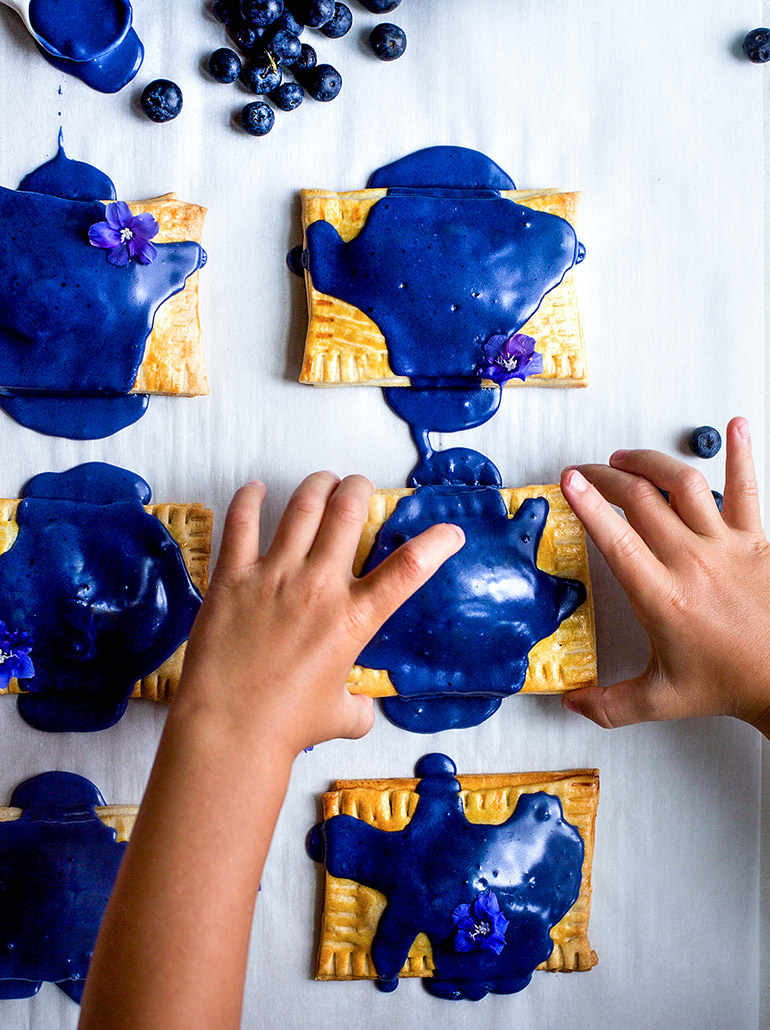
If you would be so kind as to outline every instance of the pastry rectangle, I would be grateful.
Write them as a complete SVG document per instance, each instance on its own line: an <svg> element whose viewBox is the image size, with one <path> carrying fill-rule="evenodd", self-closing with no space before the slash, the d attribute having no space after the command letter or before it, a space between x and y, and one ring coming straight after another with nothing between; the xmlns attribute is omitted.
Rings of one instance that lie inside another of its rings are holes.
<svg viewBox="0 0 770 1030"><path fill-rule="evenodd" d="M316 290L306 271L309 322L300 382L321 386L338 385L409 386L409 378L395 375L390 367L385 338L375 323L358 308ZM583 387L588 385L584 337L578 310L572 269L558 285L545 296L538 310L519 331L536 339L539 352L543 355L544 369L541 374L530 376L524 381L514 378L505 383L506 387L536 386ZM310 224L321 219L329 222L346 242L354 238L364 226L371 207L388 193L386 189L367 189L343 193L320 190L302 190L302 220L304 233ZM501 196L527 207L559 216L575 227L580 194L548 190L501 190Z"/></svg>
<svg viewBox="0 0 770 1030"><path fill-rule="evenodd" d="M582 581L587 589L587 601L562 623L556 632L536 645L530 652L528 673L521 693L556 694L597 683L595 622L584 528L566 501L557 484L499 490L511 516L526 498L543 497L549 502L549 512L538 554L538 566L548 573ZM400 498L415 492L409 489L377 490L370 500L369 511L354 564L354 574L359 575L381 526L393 512ZM348 687L352 691L378 698L397 693L386 670L372 669L355 665L348 678Z"/></svg>
<svg viewBox="0 0 770 1030"><path fill-rule="evenodd" d="M554 948L549 960L537 968L554 972L588 970L598 962L588 940L595 821L599 796L599 775L597 770L574 770L554 773L531 773L458 776L466 818L473 823L500 824L510 817L521 794L542 791L559 797L566 820L579 830L585 846L581 885L577 901L552 932ZM350 880L337 878L326 872L321 935L316 976L318 980L376 979L376 974L371 957L371 943L386 902L384 894ZM409 822L418 804L417 779L366 780L336 781L334 789L322 795L324 821L338 814L348 814L382 830L401 831ZM424 934L417 935L400 977L427 977L433 975L431 944Z"/></svg>

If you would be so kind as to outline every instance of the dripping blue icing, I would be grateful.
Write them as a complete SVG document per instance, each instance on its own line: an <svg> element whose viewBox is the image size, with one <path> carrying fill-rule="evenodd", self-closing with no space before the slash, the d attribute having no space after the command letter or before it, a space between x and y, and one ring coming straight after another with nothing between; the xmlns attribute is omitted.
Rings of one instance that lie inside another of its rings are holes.
<svg viewBox="0 0 770 1030"><path fill-rule="evenodd" d="M53 982L74 1001L80 1001L97 934L126 846L116 840L116 832L102 823L94 809L105 804L100 792L89 780L69 772L47 772L23 781L12 794L10 805L22 809L20 818L0 823L0 880L2 884L2 904L0 908L0 999L25 998L35 995L44 982Z"/></svg>
<svg viewBox="0 0 770 1030"><path fill-rule="evenodd" d="M63 473L43 473L26 484L17 512L18 536L10 549L0 556L0 618L12 629L22 629L32 635L35 676L20 685L28 692L18 697L18 712L31 725L47 731L88 731L108 728L122 717L135 682L157 669L187 637L202 599L191 581L178 546L164 525L142 507L152 499L149 485L133 472L102 463L87 463Z"/></svg>
<svg viewBox="0 0 770 1030"><path fill-rule="evenodd" d="M76 439L94 439L108 436L131 424L145 413L149 397L130 394L158 306L183 287L187 277L205 263L204 252L196 242L157 244L158 258L146 267L134 261L126 268L111 267L103 252L88 245L87 228L104 217L103 200L115 199L115 187L107 175L89 164L68 159L60 139L56 156L23 178L18 191L0 188L0 289L8 300L0 309L0 407L21 424L44 433Z"/></svg>
<svg viewBox="0 0 770 1030"><path fill-rule="evenodd" d="M398 985L398 976L416 936L422 932L430 939L435 969L432 977L421 980L428 991L441 998L479 1000L489 993L512 994L526 988L536 967L547 959L553 950L551 931L578 899L585 846L577 828L566 821L558 798L543 792L521 795L513 814L501 825L472 824L465 817L455 765L446 755L428 754L417 763L419 801L409 824L401 831L383 831L349 815L337 815L311 829L307 843L310 858L323 863L331 875L360 883L383 893L387 899L372 945L372 958L382 990L393 991ZM484 949L462 952L455 949L456 925L451 916L457 906L470 904L487 889L493 891L508 922L501 954Z"/></svg>

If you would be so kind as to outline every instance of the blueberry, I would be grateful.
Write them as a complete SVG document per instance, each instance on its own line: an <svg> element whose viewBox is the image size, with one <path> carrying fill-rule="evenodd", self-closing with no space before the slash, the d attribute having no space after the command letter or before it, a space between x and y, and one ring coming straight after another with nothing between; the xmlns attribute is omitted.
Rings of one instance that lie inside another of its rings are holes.
<svg viewBox="0 0 770 1030"><path fill-rule="evenodd" d="M279 64L286 66L293 65L299 58L301 54L301 44L298 37L294 34L285 29L279 29L271 38L268 45L271 52L277 60Z"/></svg>
<svg viewBox="0 0 770 1030"><path fill-rule="evenodd" d="M325 102L333 100L339 93L342 86L342 78L339 72L332 66L328 64L316 65L302 80L308 93L315 100Z"/></svg>
<svg viewBox="0 0 770 1030"><path fill-rule="evenodd" d="M746 35L743 42L743 51L752 63L765 63L770 61L770 29L762 27L753 30Z"/></svg>
<svg viewBox="0 0 770 1030"><path fill-rule="evenodd" d="M317 57L316 52L313 47L308 44L302 44L300 56L292 67L293 74L299 79L315 68L317 61Z"/></svg>
<svg viewBox="0 0 770 1030"><path fill-rule="evenodd" d="M708 426L702 426L693 430L689 438L689 448L692 453L702 458L711 458L715 456L721 448L722 441L719 433L715 428Z"/></svg>
<svg viewBox="0 0 770 1030"><path fill-rule="evenodd" d="M263 41L264 33L263 29L248 26L239 20L228 25L227 30L229 37L242 53L251 56L263 49L264 45Z"/></svg>
<svg viewBox="0 0 770 1030"><path fill-rule="evenodd" d="M263 101L256 101L245 105L240 114L240 126L248 133L254 136L262 136L266 134L273 128L275 114L269 104Z"/></svg>
<svg viewBox="0 0 770 1030"><path fill-rule="evenodd" d="M215 19L226 25L239 19L240 13L237 0L214 0L212 7L212 13Z"/></svg>
<svg viewBox="0 0 770 1030"><path fill-rule="evenodd" d="M301 35L305 27L299 22L288 8L285 8L283 13L275 24L270 28L276 30L285 29L297 36Z"/></svg>
<svg viewBox="0 0 770 1030"><path fill-rule="evenodd" d="M369 11L376 14L381 14L389 12L399 6L401 0L361 0L362 5Z"/></svg>
<svg viewBox="0 0 770 1030"><path fill-rule="evenodd" d="M241 15L244 21L251 26L263 28L273 23L282 15L284 8L284 0L240 0Z"/></svg>
<svg viewBox="0 0 770 1030"><path fill-rule="evenodd" d="M298 0L292 6L294 15L308 27L319 28L324 25L333 17L335 8L335 0Z"/></svg>
<svg viewBox="0 0 770 1030"><path fill-rule="evenodd" d="M224 83L233 83L241 73L241 60L235 52L228 48L220 48L211 55L208 62L208 71L217 82Z"/></svg>
<svg viewBox="0 0 770 1030"><path fill-rule="evenodd" d="M280 86L282 78L282 73L279 67L267 57L255 57L243 70L240 77L243 84L250 91L258 95L268 94Z"/></svg>
<svg viewBox="0 0 770 1030"><path fill-rule="evenodd" d="M183 102L182 90L174 82L164 79L157 79L147 85L141 94L140 103L143 111L150 120L159 123L169 121L177 117L182 110Z"/></svg>
<svg viewBox="0 0 770 1030"><path fill-rule="evenodd" d="M301 244L292 248L288 253L286 259L287 266L292 273L301 278L304 278L304 249Z"/></svg>
<svg viewBox="0 0 770 1030"><path fill-rule="evenodd" d="M271 93L271 99L277 108L283 111L291 111L299 107L305 97L305 92L302 86L297 83L292 82L288 82L283 84Z"/></svg>
<svg viewBox="0 0 770 1030"><path fill-rule="evenodd" d="M723 496L720 492L711 490L712 494L720 514L723 509Z"/></svg>
<svg viewBox="0 0 770 1030"><path fill-rule="evenodd" d="M327 38L336 39L345 36L351 29L353 20L350 8L344 3L336 2L333 16L320 30Z"/></svg>
<svg viewBox="0 0 770 1030"><path fill-rule="evenodd" d="M403 55L407 45L406 35L401 28L388 22L376 25L369 35L369 44L373 52L378 59L384 61L392 61Z"/></svg>

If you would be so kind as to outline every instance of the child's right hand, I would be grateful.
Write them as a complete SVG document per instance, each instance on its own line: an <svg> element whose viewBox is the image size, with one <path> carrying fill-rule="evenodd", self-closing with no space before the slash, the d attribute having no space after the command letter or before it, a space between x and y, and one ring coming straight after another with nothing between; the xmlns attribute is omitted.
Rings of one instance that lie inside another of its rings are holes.
<svg viewBox="0 0 770 1030"><path fill-rule="evenodd" d="M586 465L565 470L562 477L563 492L629 597L636 614L650 637L651 657L646 671L637 677L605 687L582 688L565 696L562 704L609 728L645 721L722 714L732 715L751 723L770 737L770 545L763 531L747 420L735 417L727 427L724 505L721 517L704 477L697 470L674 458L654 451L616 451L608 465ZM612 504L625 510L627 522L613 509ZM661 496L658 487L670 493L670 504Z"/></svg>

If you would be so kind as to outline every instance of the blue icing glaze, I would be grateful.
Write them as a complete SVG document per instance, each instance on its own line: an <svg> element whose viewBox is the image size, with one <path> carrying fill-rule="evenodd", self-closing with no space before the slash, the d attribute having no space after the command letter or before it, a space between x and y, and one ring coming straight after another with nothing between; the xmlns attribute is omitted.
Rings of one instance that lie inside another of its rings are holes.
<svg viewBox="0 0 770 1030"><path fill-rule="evenodd" d="M454 763L444 755L431 754L417 763L419 801L411 820L401 831L383 831L349 815L337 815L313 828L308 837L308 852L315 861L323 862L331 875L360 883L383 893L388 898L372 944L372 957L382 989L393 991L414 939L421 931L430 938L435 968L433 976L422 980L427 991L441 998L478 1000L490 992L503 994L519 992L529 983L533 972L554 950L550 932L578 899L585 846L578 830L565 820L559 799L543 792L522 795L513 814L502 825L471 824L465 817ZM452 915L458 905L468 905L491 889L508 923L500 955L488 949L456 951L457 927Z"/></svg>
<svg viewBox="0 0 770 1030"><path fill-rule="evenodd" d="M439 697L407 699L397 696L389 696L381 699L381 705L384 713L390 721L401 728L411 732L427 734L450 729L459 729L473 727L492 717L502 704L502 698L470 697Z"/></svg>
<svg viewBox="0 0 770 1030"><path fill-rule="evenodd" d="M56 155L51 159L29 173L22 179L18 187L19 191L38 193L78 201L97 200L105 201L118 199L113 181L104 172L87 163L68 158L64 150L60 132L59 144Z"/></svg>
<svg viewBox="0 0 770 1030"><path fill-rule="evenodd" d="M44 434L61 436L75 440L91 440L107 437L135 423L145 414L149 404L149 395L137 394L85 398L74 395L58 396L31 391L14 396L0 396L0 407L12 418L25 427Z"/></svg>
<svg viewBox="0 0 770 1030"><path fill-rule="evenodd" d="M52 731L87 731L107 728L122 716L135 682L157 669L188 636L202 599L190 579L179 548L163 524L142 507L152 499L149 484L132 472L102 463L88 463L62 473L45 473L33 478L25 488L17 511L18 535L11 549L0 556L0 617L10 628L26 630L33 638L34 677L21 683L28 693L18 696L18 709L23 718L36 728Z"/></svg>
<svg viewBox="0 0 770 1030"><path fill-rule="evenodd" d="M76 62L86 62L103 55L114 49L126 35L131 25L132 17L131 4L125 0L30 0L29 9L30 24L43 43L48 45L57 56Z"/></svg>
<svg viewBox="0 0 770 1030"><path fill-rule="evenodd" d="M537 568L536 557L550 506L544 498L527 498L511 519L498 489L490 487L424 486L402 499L380 530L362 571L367 574L403 543L434 524L448 522L461 526L467 536L465 546L439 569L430 580L396 611L359 655L358 665L386 670L402 700L422 699L423 714L412 708L408 716L396 702L385 710L399 724L429 732L457 725L473 725L493 714L482 705L463 709L464 698L501 698L518 692L525 682L530 648L553 633L586 599L586 588L581 582L553 576ZM429 704L434 697L443 698L439 706Z"/></svg>
<svg viewBox="0 0 770 1030"><path fill-rule="evenodd" d="M110 94L120 91L135 77L142 64L144 56L144 47L135 30L131 28L121 42L107 54L89 61L81 62L58 58L42 47L38 45L39 51L46 60L60 71L73 75L98 92Z"/></svg>
<svg viewBox="0 0 770 1030"><path fill-rule="evenodd" d="M27 998L37 993L43 981L53 982L70 997L79 1002L99 928L126 846L117 842L115 831L104 825L93 810L105 802L96 787L85 778L66 772L47 772L22 782L12 795L10 805L23 809L19 819L0 823L0 998Z"/></svg>
<svg viewBox="0 0 770 1030"><path fill-rule="evenodd" d="M464 188L502 190L515 189L515 183L505 171L485 154L468 148L451 146L435 146L414 152L376 170L370 177L367 184L367 188L410 188L443 189Z"/></svg>

